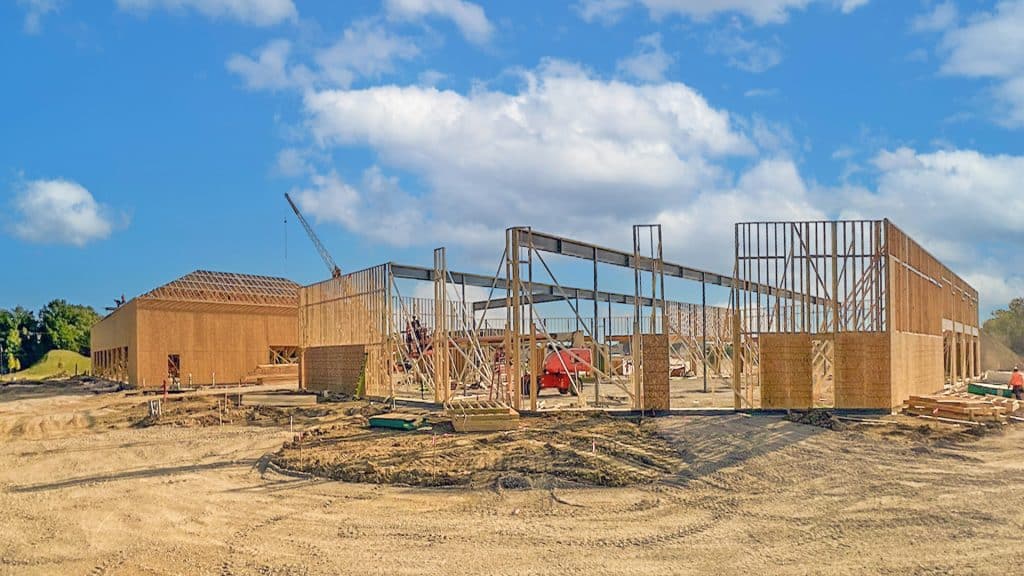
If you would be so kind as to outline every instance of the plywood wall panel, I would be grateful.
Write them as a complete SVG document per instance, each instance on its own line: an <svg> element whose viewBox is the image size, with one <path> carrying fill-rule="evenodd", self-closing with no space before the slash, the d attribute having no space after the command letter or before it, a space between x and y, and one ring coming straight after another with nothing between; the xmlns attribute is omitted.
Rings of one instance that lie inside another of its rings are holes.
<svg viewBox="0 0 1024 576"><path fill-rule="evenodd" d="M668 336L663 334L640 334L641 342L640 348L641 356L640 368L643 372L643 397L645 410L670 410L670 396L669 343Z"/></svg>
<svg viewBox="0 0 1024 576"><path fill-rule="evenodd" d="M221 308L189 311L178 306L168 307L154 301L143 303L138 312L138 380L149 387L159 387L167 377L167 356L176 353L181 357L181 380L184 386L188 384L190 374L192 385L239 382L259 365L269 362L269 346L298 346L298 310L286 308L249 310L245 305L225 305Z"/></svg>
<svg viewBox="0 0 1024 576"><path fill-rule="evenodd" d="M835 407L848 409L865 408L889 409L891 394L891 356L890 337L888 333L859 333L849 332L835 334Z"/></svg>
<svg viewBox="0 0 1024 576"><path fill-rule="evenodd" d="M943 352L943 336L936 336L897 332L892 334L891 348L892 364L890 407L897 407L912 395L929 394L941 391L944 385Z"/></svg>
<svg viewBox="0 0 1024 576"><path fill-rule="evenodd" d="M761 334L759 338L760 356L759 371L761 390L761 406L766 409L779 408L810 408L813 404L812 350L811 335L806 333L794 334Z"/></svg>

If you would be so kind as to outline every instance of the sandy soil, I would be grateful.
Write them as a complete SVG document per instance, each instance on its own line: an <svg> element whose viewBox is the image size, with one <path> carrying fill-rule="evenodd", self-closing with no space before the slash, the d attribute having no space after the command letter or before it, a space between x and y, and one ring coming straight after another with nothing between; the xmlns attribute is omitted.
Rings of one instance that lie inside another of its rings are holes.
<svg viewBox="0 0 1024 576"><path fill-rule="evenodd" d="M660 435L680 452L681 468L658 481L627 488L565 488L522 490L412 488L296 478L260 468L292 435L283 419L272 417L226 425L131 427L142 407L118 395L0 394L0 574L705 574L1018 574L1024 517L1024 428L978 437L935 425L860 426L840 432L771 417L693 416L655 419ZM306 413L298 426L310 425L321 417Z"/></svg>

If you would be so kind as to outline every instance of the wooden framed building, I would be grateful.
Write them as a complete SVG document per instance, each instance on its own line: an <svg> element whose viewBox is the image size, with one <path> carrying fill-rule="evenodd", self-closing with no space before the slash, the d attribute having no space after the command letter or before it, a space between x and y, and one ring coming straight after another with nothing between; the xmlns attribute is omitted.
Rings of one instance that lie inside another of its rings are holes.
<svg viewBox="0 0 1024 576"><path fill-rule="evenodd" d="M110 313L91 329L92 366L97 375L143 387L158 387L177 378L183 386L240 382L256 372L261 365L298 363L298 284L284 278L206 271L195 271L131 300Z"/></svg>
<svg viewBox="0 0 1024 576"><path fill-rule="evenodd" d="M857 221L737 223L734 274L724 275L663 260L660 225L635 225L633 251L617 250L521 227L509 228L497 275L485 276L448 270L444 248L435 249L433 268L386 263L299 289L299 325L303 387L312 390L331 390L442 403L457 395L486 396L525 410L542 409L536 378L550 350L588 348L594 361L586 382L578 379L571 405L642 410L686 409L692 406L734 410L808 408L891 409L912 395L938 392L945 384L970 380L981 372L977 292L888 220ZM552 269L557 257L560 266L580 265L593 279L584 289L563 284ZM633 271L633 293L605 291L598 281L623 270ZM433 283L434 299L403 297L397 281ZM729 309L708 305L708 288L730 294ZM486 300L466 301L466 285L489 289ZM699 304L680 301L687 291L700 297ZM504 310L504 318L485 317L487 311ZM550 316L550 311L568 309L570 317ZM668 288L666 278L691 284ZM547 407L566 405L547 397ZM699 406L701 394L712 400Z"/></svg>
<svg viewBox="0 0 1024 576"><path fill-rule="evenodd" d="M966 382L980 374L978 292L888 220L854 221L754 222L736 224L736 244L733 348L743 352L733 356L737 407L887 409L898 406L911 395L940 392L946 383Z"/></svg>

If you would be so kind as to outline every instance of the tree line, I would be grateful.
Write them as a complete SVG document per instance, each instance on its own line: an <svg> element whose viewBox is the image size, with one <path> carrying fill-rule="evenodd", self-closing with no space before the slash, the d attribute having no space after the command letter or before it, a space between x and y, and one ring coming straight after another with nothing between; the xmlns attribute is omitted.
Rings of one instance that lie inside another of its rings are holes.
<svg viewBox="0 0 1024 576"><path fill-rule="evenodd" d="M92 307L68 303L61 298L50 302L36 312L18 306L10 310L0 309L0 363L5 372L14 372L33 365L50 350L57 349L73 351L86 356L90 355L90 329L101 317Z"/></svg>
<svg viewBox="0 0 1024 576"><path fill-rule="evenodd" d="M983 328L988 334L998 339L1018 355L1024 355L1024 298L1015 298L1009 304L1007 308L995 310L990 318L984 323Z"/></svg>

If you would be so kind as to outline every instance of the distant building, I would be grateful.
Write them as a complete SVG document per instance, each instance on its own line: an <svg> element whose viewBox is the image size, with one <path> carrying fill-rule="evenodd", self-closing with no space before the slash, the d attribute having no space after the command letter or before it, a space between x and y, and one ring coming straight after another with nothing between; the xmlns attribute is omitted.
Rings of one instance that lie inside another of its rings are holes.
<svg viewBox="0 0 1024 576"><path fill-rule="evenodd" d="M205 271L195 271L127 302L113 311L92 328L91 337L93 370L97 375L139 386L160 387L165 380L170 384L177 378L182 386L240 382L256 374L260 365L298 363L298 284L284 278Z"/></svg>

